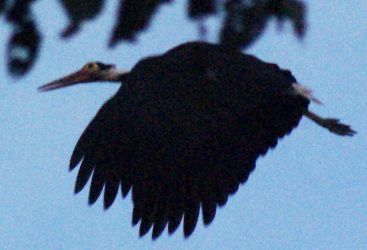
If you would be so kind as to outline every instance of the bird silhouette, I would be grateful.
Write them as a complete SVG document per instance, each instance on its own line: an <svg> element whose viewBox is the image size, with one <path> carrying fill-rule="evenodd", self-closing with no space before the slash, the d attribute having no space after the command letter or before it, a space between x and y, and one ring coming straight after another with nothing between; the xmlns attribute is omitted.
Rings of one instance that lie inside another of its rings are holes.
<svg viewBox="0 0 367 250"><path fill-rule="evenodd" d="M265 62L253 56L219 45L202 42L190 42L178 46L161 55L146 58L138 62L130 72L116 70L114 65L97 62L88 63L79 71L40 87L41 92L82 83L105 81L122 83L115 95L104 104L82 134L76 145L70 161L70 170L76 168L81 162L75 185L75 193L81 192L91 177L89 196L89 204L93 204L104 190L103 200L105 209L109 208L115 200L119 189L125 198L131 189L133 205L132 225L140 224L140 236L144 235L152 228L152 239L158 238L167 226L169 234L175 232L183 219L184 236L188 237L193 233L201 210L205 226L214 220L217 208L225 205L229 196L237 191L240 184L244 184L255 167L256 160L270 149L275 147L279 139L290 133L298 124L304 115L319 125L338 135L352 136L355 132L349 126L341 123L336 119L320 117L308 109L310 101L320 103L305 86L299 84L290 71L281 69L275 64Z"/></svg>

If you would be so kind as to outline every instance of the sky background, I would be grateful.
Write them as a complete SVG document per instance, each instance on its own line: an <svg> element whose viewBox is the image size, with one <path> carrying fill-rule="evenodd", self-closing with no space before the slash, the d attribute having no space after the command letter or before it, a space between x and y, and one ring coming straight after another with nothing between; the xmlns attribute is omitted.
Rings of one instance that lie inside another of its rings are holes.
<svg viewBox="0 0 367 250"><path fill-rule="evenodd" d="M37 87L78 69L88 61L99 60L108 63L115 63L123 69L131 69L137 61L146 56L162 53L171 48L184 42L198 39L197 24L187 20L182 1L164 6L156 16L148 31L141 34L137 44L122 43L114 49L106 49L116 10L115 1L108 1L102 16L84 26L82 31L67 41L61 41L58 35L68 22L57 1L39 1L35 7L40 27L45 37L38 60L30 73L19 79L10 78L6 71L4 51L11 29L0 19L0 190L0 245L2 249L258 249L367 249L367 113L367 17L367 4L366 0L340 1L323 1L309 0L308 5L308 31L304 40L299 42L294 36L288 23L280 33L275 21L269 24L264 35L247 52L291 70L300 82L313 89L316 96L324 102L323 106L310 105L311 109L321 115L340 118L344 122L350 124L359 132L354 138L335 136L304 118L292 134L281 141L276 148L257 161L257 167L249 179L228 202L226 206L218 210L214 222L205 228L200 220L193 235L187 240L183 239L182 226L170 238L165 231L159 239L152 243L150 235L139 240L137 227L131 228L132 203L130 195L124 200L118 198L110 209L104 213L101 199L92 207L87 205L88 189L84 189L79 195L73 195L74 183L78 171L68 172L69 157L80 135L103 103L119 89L117 85L103 84L75 87L47 93L37 93ZM206 22L209 32L208 39L215 42L219 20L214 18Z"/></svg>

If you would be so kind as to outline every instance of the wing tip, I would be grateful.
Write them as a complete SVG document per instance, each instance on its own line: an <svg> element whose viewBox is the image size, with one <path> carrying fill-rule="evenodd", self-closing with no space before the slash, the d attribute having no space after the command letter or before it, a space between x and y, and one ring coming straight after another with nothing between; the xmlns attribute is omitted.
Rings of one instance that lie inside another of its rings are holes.
<svg viewBox="0 0 367 250"><path fill-rule="evenodd" d="M83 158L82 154L77 154L74 152L71 157L70 159L69 166L69 170L70 172L74 170L77 165L81 162Z"/></svg>

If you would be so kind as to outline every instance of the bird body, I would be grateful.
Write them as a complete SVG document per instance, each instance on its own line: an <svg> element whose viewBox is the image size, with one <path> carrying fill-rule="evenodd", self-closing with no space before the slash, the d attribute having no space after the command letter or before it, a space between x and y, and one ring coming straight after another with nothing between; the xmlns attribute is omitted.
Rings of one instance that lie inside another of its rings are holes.
<svg viewBox="0 0 367 250"><path fill-rule="evenodd" d="M104 205L106 209L112 205L120 187L123 198L131 191L134 207L132 219L133 226L140 222L140 236L144 235L153 227L152 238L158 238L167 226L169 233L173 233L183 219L184 236L190 236L194 230L201 210L204 224L210 224L214 219L217 207L225 205L229 196L237 191L240 184L246 182L255 165L256 159L275 146L279 139L290 133L298 124L304 114L314 120L321 119L329 130L344 135L351 135L355 133L347 125L341 124L336 120L331 121L334 127L330 126L330 120L312 116L308 108L311 99L310 93L298 87L296 80L289 71L281 69L276 65L264 62L252 56L218 45L201 42L192 42L175 47L162 55L143 59L129 72L120 73L115 78L123 82L117 93L105 103L80 137L71 158L70 166L72 170L81 162L76 182L75 192L81 191L91 177L89 203L93 205L104 189ZM41 90L48 90L86 81L85 79L75 81L63 78L41 87ZM78 75L85 75L89 67L84 67ZM115 67L106 67L111 81L111 73ZM88 79L92 81L104 80L95 76Z"/></svg>

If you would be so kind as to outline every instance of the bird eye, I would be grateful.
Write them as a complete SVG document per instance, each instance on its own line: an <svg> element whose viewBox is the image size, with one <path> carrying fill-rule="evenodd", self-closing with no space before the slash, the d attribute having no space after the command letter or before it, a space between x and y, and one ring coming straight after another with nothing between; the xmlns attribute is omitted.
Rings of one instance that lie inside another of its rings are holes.
<svg viewBox="0 0 367 250"><path fill-rule="evenodd" d="M88 63L82 68L89 70L89 71L93 71L97 70L98 67L97 67L96 63L92 62L93 63Z"/></svg>

